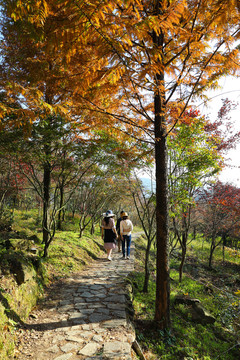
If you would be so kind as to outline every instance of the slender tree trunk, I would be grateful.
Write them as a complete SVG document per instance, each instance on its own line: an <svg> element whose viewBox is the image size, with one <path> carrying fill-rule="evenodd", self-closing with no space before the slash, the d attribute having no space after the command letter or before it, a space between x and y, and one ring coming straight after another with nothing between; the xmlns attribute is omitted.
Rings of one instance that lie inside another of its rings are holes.
<svg viewBox="0 0 240 360"><path fill-rule="evenodd" d="M50 243L48 243L50 242L46 243L44 247L43 258L46 258L48 255L48 250Z"/></svg>
<svg viewBox="0 0 240 360"><path fill-rule="evenodd" d="M212 267L212 263L213 253L215 249L215 239L212 239L210 250L209 261L209 265L208 263L210 270Z"/></svg>
<svg viewBox="0 0 240 360"><path fill-rule="evenodd" d="M83 232L83 230L80 226L79 234L79 238L82 238Z"/></svg>
<svg viewBox="0 0 240 360"><path fill-rule="evenodd" d="M72 212L72 219L76 218L75 217L75 211L77 210L73 209Z"/></svg>
<svg viewBox="0 0 240 360"><path fill-rule="evenodd" d="M47 251L49 240L49 221L48 217L49 217L48 211L49 213L50 199L50 192L51 172L50 165L47 161L44 165L44 169L43 188L44 193L43 196L44 200L43 207L43 235L44 251L44 255L42 256L46 257L47 255Z"/></svg>
<svg viewBox="0 0 240 360"><path fill-rule="evenodd" d="M38 204L38 216L40 220L42 209L42 208L41 204L42 206L41 201L39 201Z"/></svg>
<svg viewBox="0 0 240 360"><path fill-rule="evenodd" d="M182 249L181 262L179 268L179 282L183 281L182 280L183 268L185 262L187 247L187 236L184 232L182 235L181 248Z"/></svg>
<svg viewBox="0 0 240 360"><path fill-rule="evenodd" d="M225 260L225 247L227 244L227 239L226 234L223 234L222 237L222 251L223 263Z"/></svg>
<svg viewBox="0 0 240 360"><path fill-rule="evenodd" d="M59 204L60 210L58 214L58 219L57 228L58 230L62 230L62 213L63 213L62 209L64 198L64 188L63 184L61 184L60 189L60 202Z"/></svg>
<svg viewBox="0 0 240 360"><path fill-rule="evenodd" d="M193 231L193 238L195 241L196 237L196 227L194 224Z"/></svg>
<svg viewBox="0 0 240 360"><path fill-rule="evenodd" d="M146 293L148 292L148 287L150 274L149 267L149 258L151 245L151 241L148 237L147 248L146 247L145 261L145 276L144 281L143 292Z"/></svg>
<svg viewBox="0 0 240 360"><path fill-rule="evenodd" d="M91 233L90 231L91 235L94 235L95 231L95 226L94 221L92 221L91 228Z"/></svg>
<svg viewBox="0 0 240 360"><path fill-rule="evenodd" d="M191 221L191 215L190 217L191 211L191 206L189 206L188 211L188 216L187 213L182 217L182 225L181 244L182 252L181 261L179 269L179 282L183 281L182 280L183 269L185 261L187 249L187 246L188 234Z"/></svg>
<svg viewBox="0 0 240 360"><path fill-rule="evenodd" d="M79 222L79 238L81 238L83 234L83 232L85 228L84 222L85 216L83 215L81 215Z"/></svg>

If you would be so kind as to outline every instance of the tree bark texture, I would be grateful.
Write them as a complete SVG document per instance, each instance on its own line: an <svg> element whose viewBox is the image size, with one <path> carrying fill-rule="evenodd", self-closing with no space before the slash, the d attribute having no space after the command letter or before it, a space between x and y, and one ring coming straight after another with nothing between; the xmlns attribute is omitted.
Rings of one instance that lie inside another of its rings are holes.
<svg viewBox="0 0 240 360"><path fill-rule="evenodd" d="M156 217L157 231L156 242L157 246L156 285L156 298L155 319L158 323L161 329L168 328L170 325L170 316L169 299L170 295L169 278L168 251L168 189L167 166L167 152L165 120L163 100L164 96L159 93L155 95L155 152L156 174ZM163 80L163 75L158 75L162 82Z"/></svg>
<svg viewBox="0 0 240 360"><path fill-rule="evenodd" d="M159 70L155 76L155 83L156 87L154 97L155 127L154 126L155 138L155 155L156 177L156 225L157 229L156 238L157 253L156 266L156 292L155 315L155 320L160 329L166 329L170 327L170 287L169 283L168 244L168 186L167 163L167 128L165 110L165 96L163 59L164 37L162 33L158 34L153 31L152 39L155 47L162 52L162 61L159 60ZM156 0L155 3L155 15L159 15L161 12L162 1Z"/></svg>
<svg viewBox="0 0 240 360"><path fill-rule="evenodd" d="M156 125L156 133L157 133L155 146L156 168L156 218L157 230L156 243L157 247L156 272L156 298L155 319L158 323L161 329L168 328L170 325L170 316L169 299L170 295L169 276L168 253L168 198L167 175L167 152L166 139L162 136L158 136L160 125L157 130L157 123Z"/></svg>

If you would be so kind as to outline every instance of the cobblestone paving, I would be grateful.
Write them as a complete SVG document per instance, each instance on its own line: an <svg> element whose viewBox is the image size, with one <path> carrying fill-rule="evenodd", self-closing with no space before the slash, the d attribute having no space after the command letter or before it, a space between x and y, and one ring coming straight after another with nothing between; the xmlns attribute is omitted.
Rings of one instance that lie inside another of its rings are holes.
<svg viewBox="0 0 240 360"><path fill-rule="evenodd" d="M19 348L17 359L24 360L28 359L43 360L74 360L78 359L95 360L111 359L116 360L132 360L134 357L131 347L135 337L135 333L126 313L127 299L125 287L126 276L134 269L134 240L132 241L131 260L122 260L122 254L115 251L111 262L105 258L97 260L76 277L68 278L58 295L58 299L50 305L48 309L43 308L38 312L32 313L30 322L27 326L27 330L23 330L22 337L22 344Z"/></svg>

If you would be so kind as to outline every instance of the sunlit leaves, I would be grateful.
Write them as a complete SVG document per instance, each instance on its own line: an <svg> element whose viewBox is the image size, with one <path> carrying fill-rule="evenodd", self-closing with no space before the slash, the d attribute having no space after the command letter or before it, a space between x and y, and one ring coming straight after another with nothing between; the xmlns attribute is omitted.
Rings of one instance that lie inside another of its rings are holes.
<svg viewBox="0 0 240 360"><path fill-rule="evenodd" d="M49 77L49 86L57 92L62 91L65 97L70 95L77 103L83 96L92 102L93 88L95 95L94 103L98 102L96 95L98 88L100 94L112 92L114 87L121 85L123 90L120 104L128 107L128 115L137 113L138 121L129 121L129 126L135 126L137 122L150 136L152 113L147 110L150 106L151 98L147 96L143 102L141 92L151 95L151 92L160 91L166 93L166 110L171 107L173 96L179 117L183 114L185 105L193 95L200 95L204 89L216 87L220 76L238 71L239 63L239 50L233 46L237 35L239 12L235 1L162 1L160 14L155 14L152 1L144 0L78 1L80 0L38 1L29 0L25 2L18 0L13 2L3 1L8 7L8 14L20 27L24 24L40 53L46 53L45 64L50 66ZM164 46L154 47L152 40L153 31L156 35L163 34ZM156 87L154 76L161 72L166 73L166 81ZM34 66L34 59L29 56L27 66ZM42 69L43 61L37 55L35 60L39 61L39 68ZM66 115L70 109L60 104ZM42 78L46 77L46 71L42 71ZM103 109L103 104L97 103ZM25 25L30 23L32 28ZM91 94L87 91L91 87Z"/></svg>

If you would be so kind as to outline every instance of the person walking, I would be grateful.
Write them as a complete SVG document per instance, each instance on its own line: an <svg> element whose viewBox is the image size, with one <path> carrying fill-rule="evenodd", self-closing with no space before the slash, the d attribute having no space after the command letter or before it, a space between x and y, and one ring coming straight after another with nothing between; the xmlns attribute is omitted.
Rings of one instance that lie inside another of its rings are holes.
<svg viewBox="0 0 240 360"><path fill-rule="evenodd" d="M102 231L102 238L104 241L104 248L106 249L107 253L107 258L110 262L112 259L111 257L112 251L116 246L117 230L116 232L115 223L113 217L116 215L110 210L107 211L107 212L103 214L102 227L101 225Z"/></svg>
<svg viewBox="0 0 240 360"><path fill-rule="evenodd" d="M130 259L130 255L131 237L131 233L133 229L133 225L131 221L128 217L128 215L125 211L122 215L122 219L123 219L120 223L120 233L122 241L122 249L123 259L125 259L125 255L127 255L127 259ZM126 251L125 249L126 247Z"/></svg>
<svg viewBox="0 0 240 360"><path fill-rule="evenodd" d="M122 240L121 242L120 227L120 222L123 220L122 215L124 213L123 209L120 213L120 217L117 219L116 228L118 234L117 241L118 248L118 252L121 252L121 244Z"/></svg>

